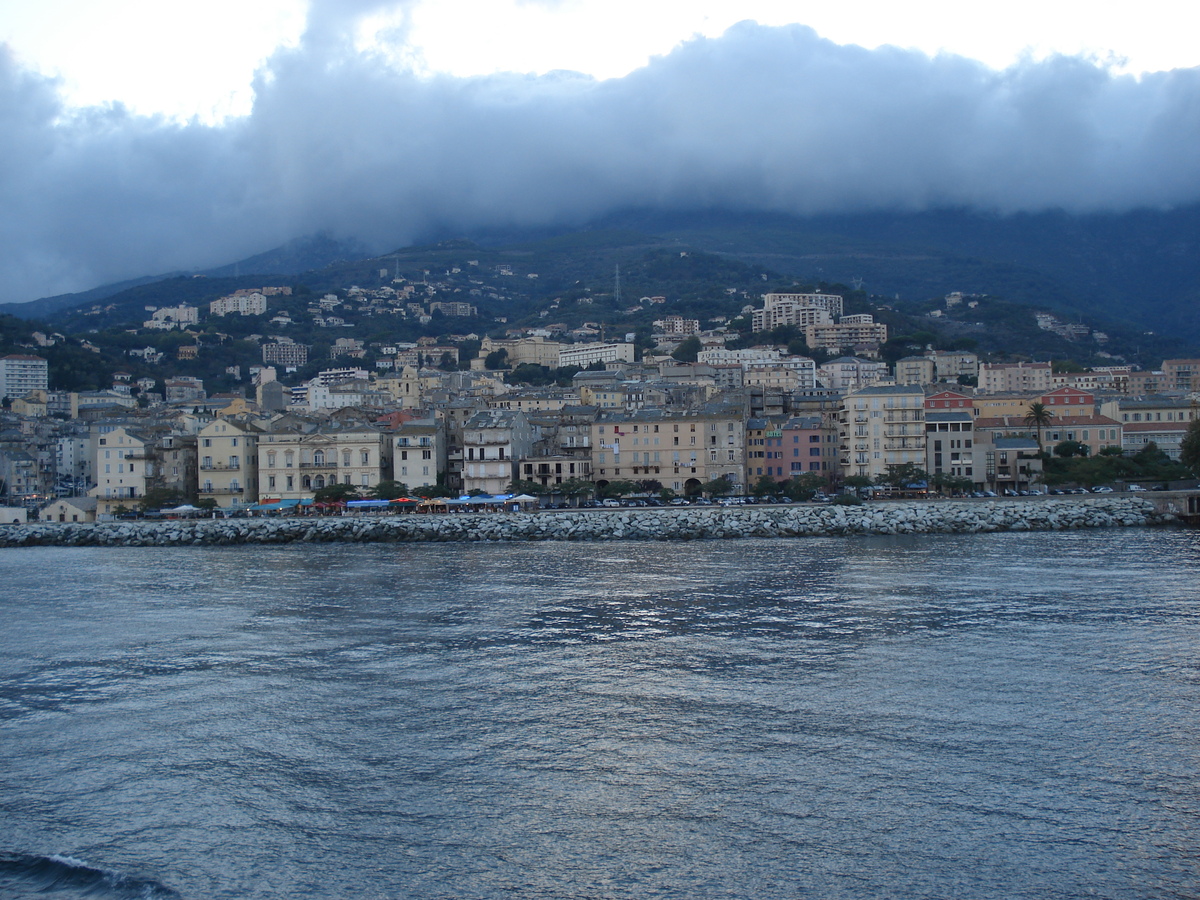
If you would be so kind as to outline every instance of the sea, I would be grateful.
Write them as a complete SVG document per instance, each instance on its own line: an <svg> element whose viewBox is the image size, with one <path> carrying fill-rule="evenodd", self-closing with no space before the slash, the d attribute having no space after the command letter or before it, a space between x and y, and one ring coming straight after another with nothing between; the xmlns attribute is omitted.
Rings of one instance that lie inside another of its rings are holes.
<svg viewBox="0 0 1200 900"><path fill-rule="evenodd" d="M0 898L89 898L1195 898L1200 895L1200 532L1131 529L1063 532L683 542L248 546L159 548L34 548L0 550Z"/></svg>

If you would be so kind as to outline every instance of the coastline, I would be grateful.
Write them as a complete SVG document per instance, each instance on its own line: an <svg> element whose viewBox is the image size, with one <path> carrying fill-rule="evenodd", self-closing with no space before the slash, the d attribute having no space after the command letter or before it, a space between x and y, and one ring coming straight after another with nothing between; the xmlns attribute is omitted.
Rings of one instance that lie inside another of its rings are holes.
<svg viewBox="0 0 1200 900"><path fill-rule="evenodd" d="M981 533L1003 531L1047 531L1089 528L1142 527L1174 523L1176 517L1159 513L1151 502L1136 497L1073 499L912 502L884 502L860 506L804 505L768 507L701 507L416 515L214 519L85 523L40 523L0 526L0 548L43 546L220 546L224 545L341 542L399 543L442 542L604 541L609 540L677 541L758 537L800 537L935 533Z"/></svg>

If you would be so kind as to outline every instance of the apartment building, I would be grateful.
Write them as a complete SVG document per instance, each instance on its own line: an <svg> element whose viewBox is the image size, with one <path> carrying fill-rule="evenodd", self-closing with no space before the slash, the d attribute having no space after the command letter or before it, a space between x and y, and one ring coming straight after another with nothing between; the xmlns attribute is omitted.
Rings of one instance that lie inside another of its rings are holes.
<svg viewBox="0 0 1200 900"><path fill-rule="evenodd" d="M517 465L518 461L531 455L535 440L534 430L527 416L520 411L498 410L486 410L471 416L462 426L463 455L462 472L462 490L467 493L477 489L492 495L503 493L518 476Z"/></svg>
<svg viewBox="0 0 1200 900"><path fill-rule="evenodd" d="M48 391L48 364L46 359L32 355L18 354L11 354L0 358L0 399L16 400L35 390Z"/></svg>
<svg viewBox="0 0 1200 900"><path fill-rule="evenodd" d="M745 424L741 409L731 405L713 404L688 413L655 409L626 414L599 412L593 430L592 474L598 484L616 480L655 480L679 494L697 493L703 483L725 477L740 490L744 488L745 460Z"/></svg>
<svg viewBox="0 0 1200 900"><path fill-rule="evenodd" d="M849 393L842 399L839 430L842 474L875 478L887 474L889 467L910 463L923 468L926 462L925 395L919 387L904 385L872 385Z"/></svg>
<svg viewBox="0 0 1200 900"><path fill-rule="evenodd" d="M198 478L197 493L199 499L211 499L222 509L233 509L258 503L258 439L261 429L250 423L218 418L202 428L197 435Z"/></svg>
<svg viewBox="0 0 1200 900"><path fill-rule="evenodd" d="M397 427L393 435L393 470L392 479L414 488L438 484L438 475L444 475L447 467L447 447L445 425L430 415L425 418L408 420Z"/></svg>

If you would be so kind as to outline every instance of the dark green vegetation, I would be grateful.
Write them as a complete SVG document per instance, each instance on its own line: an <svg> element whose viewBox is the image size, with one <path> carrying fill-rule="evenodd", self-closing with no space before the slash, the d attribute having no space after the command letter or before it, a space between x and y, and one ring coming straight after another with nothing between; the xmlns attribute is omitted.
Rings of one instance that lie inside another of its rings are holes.
<svg viewBox="0 0 1200 900"><path fill-rule="evenodd" d="M609 341L630 335L641 350L650 347L653 321L669 314L698 319L705 328L723 322L741 334L733 347L772 342L797 353L807 353L801 330L790 327L755 336L741 311L770 290L815 290L842 293L848 313L869 312L888 325L891 338L881 353L889 362L927 349L970 349L994 359L1055 359L1060 367L1130 362L1153 368L1164 358L1195 355L1200 335L1200 207L1168 212L1079 217L1055 214L991 217L959 212L811 218L715 213L673 215L628 213L584 229L551 234L491 233L361 258L348 246L317 237L199 276L178 276L41 301L19 311L43 316L35 322L0 316L0 352L35 352L50 359L52 387L79 390L107 387L115 370L140 376L188 375L203 378L209 392L244 388L249 367L261 363L261 342L281 335L310 346L310 365L296 375L301 379L333 364L371 367L386 345L429 337L459 345L462 368L478 352L478 338L526 325L561 330L592 322ZM479 316L453 317L436 310L426 323L350 293L355 285L368 293L386 287L413 289L402 303L463 302L477 307ZM291 285L292 297L271 297L267 316L207 317L207 303L235 289ZM150 308L183 304L201 307L201 323L189 333L138 331ZM1107 343L1089 336L1071 340L1037 326L1033 314L1041 310L1107 333ZM507 377L515 383L561 384L570 372L525 367ZM361 340L367 352L363 361L329 356L339 336ZM321 327L313 321L325 294L337 295L336 325ZM33 347L32 331L63 335L52 347ZM158 365L128 355L149 346L164 354ZM196 360L176 359L181 346L199 346ZM947 307L943 297L954 290L967 294L958 306ZM433 354L425 364L450 369L449 359ZM684 344L675 356L690 359L695 347ZM282 313L293 321L271 322Z"/></svg>
<svg viewBox="0 0 1200 900"><path fill-rule="evenodd" d="M1147 487L1190 478L1195 466L1173 461L1152 442L1132 456L1124 456L1119 447L1105 448L1093 457L1087 456L1087 446L1068 440L1055 446L1052 454L1045 458L1044 483L1051 486L1068 484L1089 487L1120 482L1140 484ZM1189 432L1197 433L1197 426L1194 422Z"/></svg>

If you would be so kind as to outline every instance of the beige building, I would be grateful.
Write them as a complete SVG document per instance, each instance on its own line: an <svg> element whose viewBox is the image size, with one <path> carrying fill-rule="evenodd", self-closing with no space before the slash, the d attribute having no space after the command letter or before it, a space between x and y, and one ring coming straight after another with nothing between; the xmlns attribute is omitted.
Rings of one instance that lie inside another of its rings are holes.
<svg viewBox="0 0 1200 900"><path fill-rule="evenodd" d="M199 499L212 499L220 508L229 509L258 503L258 439L261 429L249 422L218 418L201 429L197 434L198 479L197 494Z"/></svg>
<svg viewBox="0 0 1200 900"><path fill-rule="evenodd" d="M812 324L805 327L805 337L807 345L812 349L836 350L864 345L877 345L887 342L887 326L882 323L875 323L872 316L867 314L844 316L835 324Z"/></svg>
<svg viewBox="0 0 1200 900"><path fill-rule="evenodd" d="M925 396L919 387L904 385L875 385L865 387L846 395L842 401L839 433L843 476L866 476L875 478L886 474L890 466L910 463L922 468L926 465Z"/></svg>
<svg viewBox="0 0 1200 900"><path fill-rule="evenodd" d="M413 419L398 426L393 436L393 480L406 484L411 489L437 484L439 475L447 470L447 445L444 424L431 417L424 419Z"/></svg>
<svg viewBox="0 0 1200 900"><path fill-rule="evenodd" d="M926 357L906 357L897 361L895 367L895 380L897 384L906 385L926 385L934 382L936 369L934 360Z"/></svg>
<svg viewBox="0 0 1200 900"><path fill-rule="evenodd" d="M176 490L186 497L195 495L197 438L189 435L165 434L157 437L120 426L98 436L94 476L98 485L88 493L97 500L97 515L109 515L120 505L132 510L144 500L148 491L157 488Z"/></svg>
<svg viewBox="0 0 1200 900"><path fill-rule="evenodd" d="M530 364L555 368L560 366L559 359L560 349L566 346L558 342L549 341L539 335L512 340L496 340L486 337L482 339L479 353L476 359L472 361L472 369L483 370L486 357L491 353L502 349L506 351L506 366L510 368L523 364Z"/></svg>
<svg viewBox="0 0 1200 900"><path fill-rule="evenodd" d="M983 393L1044 393L1052 389L1052 368L1050 363L1026 362L1013 363L979 364L978 390Z"/></svg>
<svg viewBox="0 0 1200 900"><path fill-rule="evenodd" d="M259 495L262 500L312 499L317 490L337 484L349 485L359 491L368 491L380 482L393 477L392 436L375 427L326 425L316 429L275 430L269 427L258 440Z"/></svg>
<svg viewBox="0 0 1200 900"><path fill-rule="evenodd" d="M38 520L42 522L74 523L79 522L92 522L96 521L97 499L93 497L71 497L58 499L42 508L38 513Z"/></svg>
<svg viewBox="0 0 1200 900"><path fill-rule="evenodd" d="M745 452L745 422L740 408L714 404L693 413L675 413L660 409L648 409L629 414L600 413L593 427L592 474L598 484L619 480L655 480L679 494L694 494L706 483L722 477L728 478L739 492L744 490Z"/></svg>

